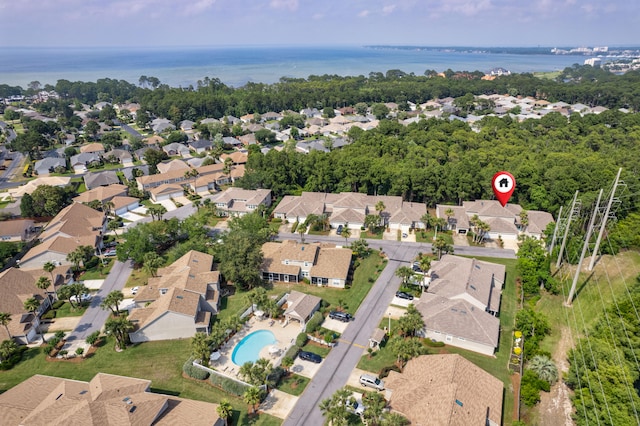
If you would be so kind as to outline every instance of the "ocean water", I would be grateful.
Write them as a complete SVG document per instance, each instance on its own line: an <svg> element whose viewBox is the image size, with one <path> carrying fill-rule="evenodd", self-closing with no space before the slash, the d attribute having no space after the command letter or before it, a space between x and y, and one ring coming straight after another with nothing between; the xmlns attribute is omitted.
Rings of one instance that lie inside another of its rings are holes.
<svg viewBox="0 0 640 426"><path fill-rule="evenodd" d="M368 75L372 72L386 73L390 68L421 75L427 70L481 71L485 73L498 66L514 72L552 71L561 70L576 63L582 64L585 58L580 56L567 56L535 53L540 49L528 51L523 48L523 54L484 51L480 49L458 50L433 48L427 49L407 49L355 47L259 47L215 48L198 47L172 48L0 48L0 84L17 85L26 88L28 83L36 80L43 84L55 84L58 79L66 79L72 81L95 81L100 78L123 79L136 85L141 75L158 77L163 84L186 87L194 85L206 76L219 79L229 86L238 87L250 82L271 84L283 77L306 78L312 75L334 74L342 76L353 75Z"/></svg>

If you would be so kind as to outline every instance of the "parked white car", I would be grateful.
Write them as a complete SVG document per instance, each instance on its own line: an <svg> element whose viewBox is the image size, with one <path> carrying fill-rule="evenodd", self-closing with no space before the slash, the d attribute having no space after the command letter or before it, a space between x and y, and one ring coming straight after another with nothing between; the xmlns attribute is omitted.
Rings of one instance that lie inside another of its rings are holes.
<svg viewBox="0 0 640 426"><path fill-rule="evenodd" d="M91 294L86 293L81 295L80 295L79 299L77 296L73 296L69 299L73 302L78 303L90 302L91 301L93 297Z"/></svg>

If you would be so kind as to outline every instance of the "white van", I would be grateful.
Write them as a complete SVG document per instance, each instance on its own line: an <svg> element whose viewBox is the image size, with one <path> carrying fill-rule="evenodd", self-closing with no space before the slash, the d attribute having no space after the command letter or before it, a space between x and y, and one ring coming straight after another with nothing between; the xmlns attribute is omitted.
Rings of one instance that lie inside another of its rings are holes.
<svg viewBox="0 0 640 426"><path fill-rule="evenodd" d="M360 384L364 387L370 387L379 390L384 390L384 382L377 377L368 374L364 374L360 376L359 380Z"/></svg>

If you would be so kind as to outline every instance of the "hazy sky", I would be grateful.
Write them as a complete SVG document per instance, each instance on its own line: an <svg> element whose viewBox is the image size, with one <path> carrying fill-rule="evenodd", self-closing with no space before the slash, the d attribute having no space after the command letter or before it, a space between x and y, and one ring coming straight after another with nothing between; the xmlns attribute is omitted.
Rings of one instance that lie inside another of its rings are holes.
<svg viewBox="0 0 640 426"><path fill-rule="evenodd" d="M0 0L0 46L145 46L200 45L224 46L241 45L348 45L387 44L481 46L553 46L640 45L640 2L636 0Z"/></svg>

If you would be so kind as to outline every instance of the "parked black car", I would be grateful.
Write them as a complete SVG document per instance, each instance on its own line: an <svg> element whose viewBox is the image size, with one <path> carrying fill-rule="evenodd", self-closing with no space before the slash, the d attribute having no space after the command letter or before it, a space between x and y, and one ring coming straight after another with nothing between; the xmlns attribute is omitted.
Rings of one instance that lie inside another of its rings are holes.
<svg viewBox="0 0 640 426"><path fill-rule="evenodd" d="M329 318L338 320L344 322L349 322L352 318L352 317L349 313L336 311L331 311L329 314Z"/></svg>
<svg viewBox="0 0 640 426"><path fill-rule="evenodd" d="M408 293L400 291L396 292L396 297L403 299L409 300L413 300L414 298L414 296Z"/></svg>
<svg viewBox="0 0 640 426"><path fill-rule="evenodd" d="M337 235L341 235L343 229L343 225L339 225L336 232Z"/></svg>
<svg viewBox="0 0 640 426"><path fill-rule="evenodd" d="M322 357L314 353L306 351L301 351L298 353L298 357L303 360L309 361L315 363L319 363L322 361Z"/></svg>

